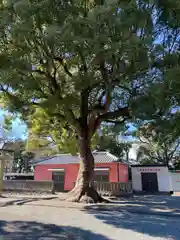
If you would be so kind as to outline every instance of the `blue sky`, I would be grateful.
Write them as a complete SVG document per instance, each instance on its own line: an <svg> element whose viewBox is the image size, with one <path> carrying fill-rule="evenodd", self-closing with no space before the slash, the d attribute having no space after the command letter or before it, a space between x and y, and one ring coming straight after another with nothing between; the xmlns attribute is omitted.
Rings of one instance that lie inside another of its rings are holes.
<svg viewBox="0 0 180 240"><path fill-rule="evenodd" d="M21 121L20 118L17 117L12 123L12 127L11 131L7 132L2 129L3 122L4 120L4 116L3 116L5 112L1 109L0 110L0 136L1 138L3 134L8 137L12 139L16 138L20 138L25 139L27 138L27 128L26 124ZM121 140L126 141L133 141L134 139L134 137L126 136L120 136L119 138L120 142ZM132 132L137 129L131 124L127 124L128 128L128 132Z"/></svg>
<svg viewBox="0 0 180 240"><path fill-rule="evenodd" d="M0 127L0 137L4 137L2 136L4 135L10 139L26 139L27 135L27 128L25 124L18 118L16 118L12 123L12 127L11 131L7 132L3 131L3 129L4 128ZM136 159L136 150L137 146L135 145L136 146L132 146L131 150L130 148L129 157L132 159ZM120 136L119 139L121 141L131 141L136 140L132 137L128 136ZM4 116L3 118L4 112L3 110L0 110L0 126L3 126ZM135 130L135 128L132 124L128 124L129 128L128 130L131 131Z"/></svg>
<svg viewBox="0 0 180 240"><path fill-rule="evenodd" d="M4 135L9 138L13 139L14 138L20 138L25 139L26 137L27 132L26 132L27 130L26 125L18 118L15 119L12 123L12 129L8 132L4 131L2 127L4 120L4 111L2 110L0 110L0 126L1 124L0 131L0 136L2 137Z"/></svg>

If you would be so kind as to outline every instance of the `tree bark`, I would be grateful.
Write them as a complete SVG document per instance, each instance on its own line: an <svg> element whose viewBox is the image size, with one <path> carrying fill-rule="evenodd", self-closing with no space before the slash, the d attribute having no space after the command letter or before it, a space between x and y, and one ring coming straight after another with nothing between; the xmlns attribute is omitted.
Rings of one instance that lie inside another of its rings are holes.
<svg viewBox="0 0 180 240"><path fill-rule="evenodd" d="M79 151L81 160L80 161L80 165L75 187L69 192L67 201L77 202L94 203L98 202L102 202L103 198L99 195L93 186L94 170L94 158L90 148L90 141L86 138L80 136L78 140L79 144Z"/></svg>

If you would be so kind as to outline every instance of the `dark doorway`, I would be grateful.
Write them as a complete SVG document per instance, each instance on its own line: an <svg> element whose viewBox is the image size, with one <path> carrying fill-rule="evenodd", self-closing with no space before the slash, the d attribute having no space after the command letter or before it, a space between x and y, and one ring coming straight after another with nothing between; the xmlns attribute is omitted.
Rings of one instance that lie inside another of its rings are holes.
<svg viewBox="0 0 180 240"><path fill-rule="evenodd" d="M54 190L53 188L54 192L63 192L64 190L64 186L65 172L63 171L59 171L55 172L56 171L52 172L52 178L53 184Z"/></svg>
<svg viewBox="0 0 180 240"><path fill-rule="evenodd" d="M142 189L144 191L153 193L154 192L158 192L158 188L157 173L141 173Z"/></svg>
<svg viewBox="0 0 180 240"><path fill-rule="evenodd" d="M109 182L109 171L95 171L94 176L94 181L97 182Z"/></svg>

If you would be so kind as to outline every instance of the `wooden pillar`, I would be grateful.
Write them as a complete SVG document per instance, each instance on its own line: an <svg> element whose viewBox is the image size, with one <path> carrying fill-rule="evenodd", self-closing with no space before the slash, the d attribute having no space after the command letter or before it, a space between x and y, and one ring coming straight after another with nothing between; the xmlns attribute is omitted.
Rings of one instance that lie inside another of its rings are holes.
<svg viewBox="0 0 180 240"><path fill-rule="evenodd" d="M4 159L1 155L0 158L0 195L3 191L3 184L4 170Z"/></svg>

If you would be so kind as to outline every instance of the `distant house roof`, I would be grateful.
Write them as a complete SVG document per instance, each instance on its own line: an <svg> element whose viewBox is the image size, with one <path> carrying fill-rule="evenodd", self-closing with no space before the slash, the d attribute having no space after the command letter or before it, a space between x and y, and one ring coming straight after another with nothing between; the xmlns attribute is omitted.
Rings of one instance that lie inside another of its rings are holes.
<svg viewBox="0 0 180 240"><path fill-rule="evenodd" d="M39 159L32 161L32 164L35 165L39 165L56 164L76 164L80 162L80 157L78 156L73 156L69 154L59 154L54 156L41 159ZM118 160L119 159L115 156L107 152L93 152L94 160L95 158L95 163L106 163L117 162Z"/></svg>

